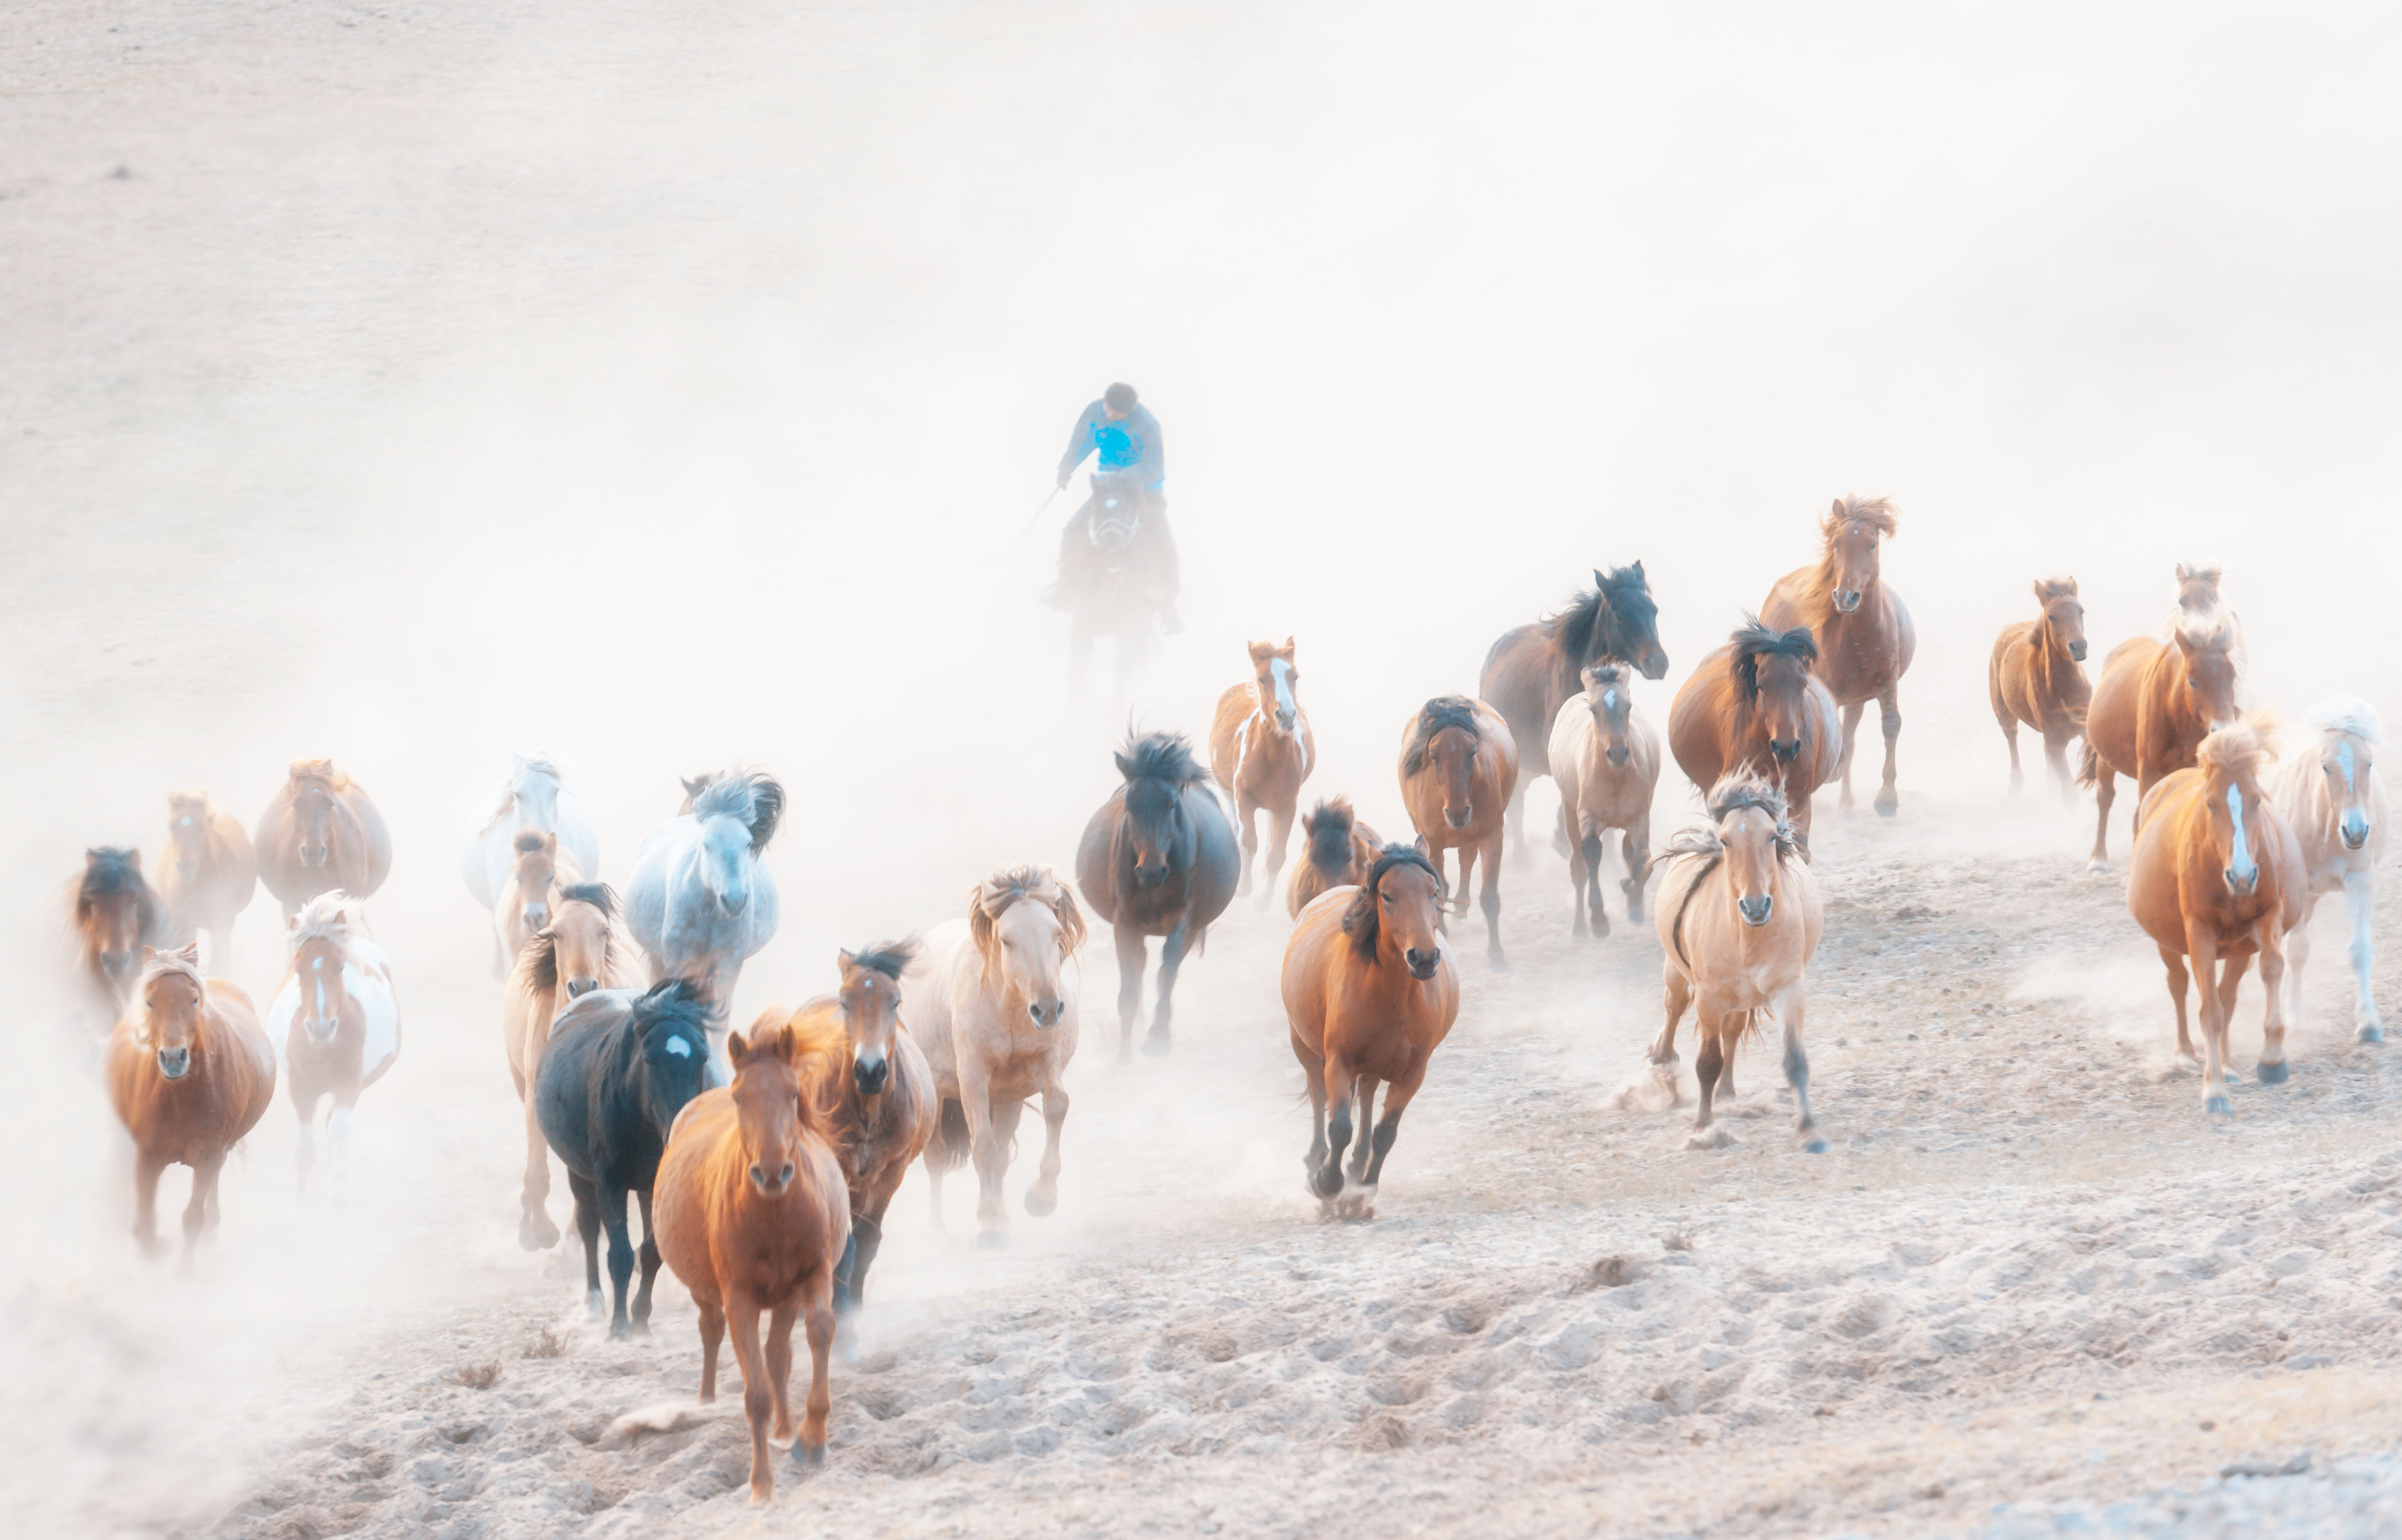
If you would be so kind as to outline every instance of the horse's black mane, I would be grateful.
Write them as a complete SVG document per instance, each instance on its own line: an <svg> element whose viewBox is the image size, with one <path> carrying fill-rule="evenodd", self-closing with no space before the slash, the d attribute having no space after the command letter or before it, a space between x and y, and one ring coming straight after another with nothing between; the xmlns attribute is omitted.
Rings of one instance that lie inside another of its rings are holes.
<svg viewBox="0 0 2402 1540"><path fill-rule="evenodd" d="M777 831L785 806L786 793L779 781L766 772L720 772L702 777L701 789L690 795L695 817L733 816L745 819L751 832L752 853L763 853ZM748 791L749 811L743 812L741 792Z"/></svg>
<svg viewBox="0 0 2402 1540"><path fill-rule="evenodd" d="M1180 787L1208 781L1210 773L1195 760L1191 743L1183 735L1162 730L1130 739L1125 750L1116 755L1116 764L1126 780L1159 779Z"/></svg>
<svg viewBox="0 0 2402 1540"><path fill-rule="evenodd" d="M1578 592L1562 611L1539 623L1543 633L1557 639L1565 656L1581 665L1598 657L1627 658L1636 651L1640 639L1655 633L1658 611L1640 561L1608 572L1595 569L1596 587Z"/></svg>
<svg viewBox="0 0 2402 1540"><path fill-rule="evenodd" d="M1726 773L1710 790L1705 803L1709 824L1680 831L1663 849L1663 856L1697 855L1716 858L1724 848L1715 827L1732 814L1749 807L1760 810L1774 820L1776 853L1781 861L1799 855L1799 842L1789 823L1788 799L1779 786L1746 767Z"/></svg>
<svg viewBox="0 0 2402 1540"><path fill-rule="evenodd" d="M1342 879L1350 870L1355 813L1347 798L1321 800L1304 821L1307 838L1307 859L1311 865L1331 878Z"/></svg>
<svg viewBox="0 0 2402 1540"><path fill-rule="evenodd" d="M1429 699L1417 717L1415 732L1405 751L1402 768L1404 776L1414 776L1423 771L1427 753L1433 738L1442 732L1453 728L1464 729L1481 743L1482 734L1475 703L1465 696L1452 695Z"/></svg>
<svg viewBox="0 0 2402 1540"><path fill-rule="evenodd" d="M897 982L909 965L915 960L918 948L918 942L913 938L904 941L880 942L850 956L850 964L860 969L877 971Z"/></svg>
<svg viewBox="0 0 2402 1540"><path fill-rule="evenodd" d="M148 901L153 894L140 870L138 852L117 847L96 847L86 850L88 864L79 887L79 900L91 901L131 894Z"/></svg>
<svg viewBox="0 0 2402 1540"><path fill-rule="evenodd" d="M604 883L591 882L566 886L559 890L564 901L586 903L597 909L606 917L614 918L618 899L613 888Z"/></svg>
<svg viewBox="0 0 2402 1540"><path fill-rule="evenodd" d="M1758 677L1759 658L1775 655L1797 657L1806 664L1815 664L1820 655L1811 629L1805 626L1795 626L1781 633L1762 624L1756 615L1746 614L1744 624L1732 634L1733 649L1731 660L1746 698L1756 697L1760 690Z"/></svg>
<svg viewBox="0 0 2402 1540"><path fill-rule="evenodd" d="M673 978L656 984L631 1005L631 1024L637 1037L645 1038L658 1028L683 1028L705 1040L707 1029L721 1018L720 1011L695 983L682 978Z"/></svg>
<svg viewBox="0 0 2402 1540"><path fill-rule="evenodd" d="M1362 957L1374 958L1381 931L1375 892L1383 875L1397 866L1414 866L1428 873L1435 881L1439 904L1446 892L1440 873L1429 858L1414 846L1396 843L1385 846L1343 917L1341 928Z"/></svg>

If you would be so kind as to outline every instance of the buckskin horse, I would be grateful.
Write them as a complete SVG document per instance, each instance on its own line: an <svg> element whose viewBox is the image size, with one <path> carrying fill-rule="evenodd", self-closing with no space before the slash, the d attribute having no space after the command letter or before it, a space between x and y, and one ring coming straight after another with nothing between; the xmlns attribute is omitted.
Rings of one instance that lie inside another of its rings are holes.
<svg viewBox="0 0 2402 1540"><path fill-rule="evenodd" d="M1898 812L1896 749L1901 726L1897 688L1914 653L1915 631L1906 605L1881 577L1881 543L1895 534L1896 518L1889 500L1846 497L1835 501L1820 525L1825 548L1818 563L1790 572L1774 585L1759 614L1763 625L1779 631L1808 626L1818 651L1815 670L1842 710L1842 748L1836 774L1841 782L1840 807L1847 811L1853 804L1850 774L1857 726L1868 700L1879 702L1884 749L1882 785L1872 805L1881 816Z"/></svg>
<svg viewBox="0 0 2402 1540"><path fill-rule="evenodd" d="M1680 687L1672 705L1668 727L1670 752L1696 787L1705 791L1732 771L1748 767L1778 784L1801 854L1809 859L1812 794L1836 774L1841 740L1835 699L1812 670L1819 653L1807 626L1778 632L1749 617L1726 646L1707 655Z"/></svg>

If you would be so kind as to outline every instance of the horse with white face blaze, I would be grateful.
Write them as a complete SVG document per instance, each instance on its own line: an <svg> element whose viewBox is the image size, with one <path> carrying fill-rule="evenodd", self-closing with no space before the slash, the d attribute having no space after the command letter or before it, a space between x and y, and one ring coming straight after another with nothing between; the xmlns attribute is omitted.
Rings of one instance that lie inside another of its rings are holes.
<svg viewBox="0 0 2402 1540"><path fill-rule="evenodd" d="M560 1235L545 1211L550 1184L549 1148L541 1129L533 1090L556 1019L571 1001L600 989L620 990L635 983L629 944L617 932L617 895L604 884L592 883L561 887L548 925L534 934L520 952L504 994L502 1022L504 1049L521 1107L527 1155L521 1194L520 1244L529 1250L548 1248Z"/></svg>
<svg viewBox="0 0 2402 1540"><path fill-rule="evenodd" d="M1612 828L1621 832L1622 852L1628 874L1622 885L1630 921L1640 923L1650 863L1649 824L1661 763L1659 736L1633 703L1630 688L1632 670L1619 664L1597 664L1583 670L1583 692L1564 702L1551 729L1548 753L1562 803L1563 832L1570 846L1570 874L1575 905L1574 933L1597 937L1609 934L1599 886L1604 834Z"/></svg>
<svg viewBox="0 0 2402 1540"><path fill-rule="evenodd" d="M1783 1027L1783 1066L1798 1105L1796 1137L1805 1153L1824 1152L1807 1095L1809 1074L1803 1038L1806 969L1823 932L1823 901L1788 817L1783 794L1774 783L1747 770L1721 777L1708 794L1709 827L1686 831L1672 840L1661 859L1662 881L1654 918L1663 946L1665 1021L1649 1056L1656 1073L1674 1080L1676 1031L1689 1003L1696 1009L1699 1108L1688 1148L1714 1148L1734 1142L1712 1122L1714 1097L1733 1097L1733 1051L1766 1011Z"/></svg>
<svg viewBox="0 0 2402 1540"><path fill-rule="evenodd" d="M1896 520L1889 499L1837 499L1820 523L1825 548L1819 563L1791 572L1774 584L1760 612L1760 623L1775 630L1807 626L1819 651L1815 672L1843 711L1841 752L1835 774L1842 783L1840 807L1852 807L1850 771L1858 723L1867 700L1879 702L1884 748L1882 785L1872 805L1881 816L1898 812L1896 752L1901 725L1897 689L1914 654L1915 632L1907 606L1881 577L1881 542L1896 533Z"/></svg>
<svg viewBox="0 0 2402 1540"><path fill-rule="evenodd" d="M504 978L533 934L548 926L559 890L581 883L582 873L553 833L522 832L515 837L513 866L493 907L497 976Z"/></svg>
<svg viewBox="0 0 2402 1540"><path fill-rule="evenodd" d="M1056 1209L1062 1129L1070 1105L1062 1078L1078 1047L1081 970L1074 959L1086 936L1085 921L1070 888L1051 868L1032 864L1000 870L970 889L967 916L937 927L924 941L921 964L903 978L904 1005L932 1074L940 1107L936 1129L924 1155L933 1223L941 1229L943 1174L973 1158L979 1181L978 1244L1004 1245L1006 1217L1002 1188L1025 1102L1039 1093L1047 1135L1037 1180L1025 1195L1026 1211L1039 1218Z"/></svg>
<svg viewBox="0 0 2402 1540"><path fill-rule="evenodd" d="M2302 744L2278 763L2267 779L2272 802L2301 847L2305 874L2301 918L2285 938L2292 1016L2298 1021L2304 1013L2303 970L2311 950L2309 926L2320 898L2340 889L2345 894L2350 925L2350 958L2355 980L2354 1026L2360 1042L2382 1042L2381 1022L2372 991L2374 873L2385 847L2386 797L2374 765L2374 753L2381 745L2381 723L2372 706L2354 697L2340 696L2320 702L2304 717Z"/></svg>
<svg viewBox="0 0 2402 1540"><path fill-rule="evenodd" d="M2198 573L2180 566L2181 608L2167 628L2167 639L2133 638L2109 653L2088 705L2078 783L2096 789L2097 827L2090 862L2095 870L2106 869L2106 834L2119 775L2135 778L2139 796L2137 822L2140 828L2143 802L2164 776L2195 764L2199 745L2209 734L2236 723L2240 712L2242 639L2233 616L2216 602L2216 569Z"/></svg>
<svg viewBox="0 0 2402 1540"><path fill-rule="evenodd" d="M1271 821L1265 873L1259 889L1259 904L1265 907L1284 863L1302 785L1315 766L1315 749L1307 714L1298 705L1293 638L1281 644L1251 642L1249 649L1255 678L1248 683L1228 687L1217 703L1209 739L1212 773L1236 804L1242 850L1239 893L1252 890L1252 859L1258 852L1257 814L1265 809Z"/></svg>
<svg viewBox="0 0 2402 1540"><path fill-rule="evenodd" d="M1747 768L1778 785L1802 855L1809 858L1813 793L1834 777L1840 763L1842 738L1835 698L1815 673L1820 652L1807 626L1777 631L1748 616L1726 645L1707 655L1677 691L1667 725L1670 752L1695 787L1705 793L1730 773Z"/></svg>
<svg viewBox="0 0 2402 1540"><path fill-rule="evenodd" d="M2257 953L2268 1005L2257 1075L2265 1084L2286 1080L2284 973L2285 936L2300 919L2306 879L2301 847L2258 783L2269 752L2254 727L2240 723L2208 734L2196 749L2196 763L2165 776L2142 801L2127 887L2128 910L2158 945L2176 1012L2177 1052L2182 1062L2194 1060L2185 1008L2189 966L2200 989L2204 1111L2228 1113L2225 1067L2229 1060L2229 1026L2242 976Z"/></svg>
<svg viewBox="0 0 2402 1540"><path fill-rule="evenodd" d="M1373 828L1359 820L1347 797L1321 800L1302 821L1305 850L1287 886L1288 914L1295 918L1318 895L1335 887L1363 884L1384 845Z"/></svg>
<svg viewBox="0 0 2402 1540"><path fill-rule="evenodd" d="M1488 965L1498 972L1509 968L1498 936L1498 875L1506 816L1518 782L1519 754L1512 731L1498 711L1484 702L1456 695L1431 698L1412 719L1404 732L1399 771L1401 799L1420 839L1425 842L1439 873L1445 850L1456 850L1458 875L1449 914L1465 914L1468 890L1480 855L1485 868L1479 901L1488 926Z"/></svg>
<svg viewBox="0 0 2402 1540"><path fill-rule="evenodd" d="M2021 793L2024 783L2019 758L2018 730L2022 722L2042 735L2046 758L2064 802L2074 804L2074 781L2065 758L2066 745L2082 733L2092 690L2081 667L2088 652L2083 609L2073 576L2036 580L2033 593L2041 610L2037 619L2005 626L1995 642L1989 664L1989 696L1994 716L2007 741L2010 757L2010 792Z"/></svg>
<svg viewBox="0 0 2402 1540"><path fill-rule="evenodd" d="M400 1019L389 961L367 934L359 900L338 889L311 899L289 922L290 965L268 1011L267 1029L283 1057L290 1093L299 1124L297 1161L298 1189L305 1194L315 1157L315 1113L320 1100L331 1099L326 1130L335 1156L337 1195L346 1190L350 1124L360 1094L391 1069L400 1049Z"/></svg>
<svg viewBox="0 0 2402 1540"><path fill-rule="evenodd" d="M164 939L169 920L162 901L143 874L139 850L102 846L86 850L86 868L69 889L70 909L81 973L90 985L102 1020L112 1025L130 1003L146 947Z"/></svg>
<svg viewBox="0 0 2402 1540"><path fill-rule="evenodd" d="M576 794L563 784L562 772L555 758L545 751L513 754L508 773L484 790L460 838L462 873L467 889L489 910L496 906L518 849L518 837L527 834L555 835L559 849L581 874L597 875L600 868L594 823Z"/></svg>
<svg viewBox="0 0 2402 1540"><path fill-rule="evenodd" d="M328 760L292 761L285 784L258 821L253 840L260 882L281 901L287 919L318 895L338 890L358 901L372 896L388 877L393 857L391 838L381 815L363 788Z"/></svg>
<svg viewBox="0 0 2402 1540"><path fill-rule="evenodd" d="M1156 1006L1143 1052L1155 1056L1168 1053L1174 983L1187 952L1204 944L1208 928L1227 907L1237 883L1240 860L1231 813L1183 736L1161 731L1132 740L1114 759L1124 781L1089 821L1080 843L1075 870L1086 900L1113 928L1120 971L1121 1063L1131 1060L1133 1027L1148 962L1147 937L1164 938Z"/></svg>
<svg viewBox="0 0 2402 1540"><path fill-rule="evenodd" d="M686 780L684 810L646 835L638 852L626 894L628 929L648 957L655 978L683 978L722 1009L729 1004L744 961L772 940L780 919L778 888L762 858L785 809L785 790L764 773L731 772Z"/></svg>
<svg viewBox="0 0 2402 1540"><path fill-rule="evenodd" d="M159 870L159 892L166 909L170 944L179 947L194 941L201 929L210 933L212 963L222 973L228 964L231 929L237 915L251 901L257 886L255 851L239 819L214 805L204 791L171 792L168 837Z"/></svg>
<svg viewBox="0 0 2402 1540"><path fill-rule="evenodd" d="M1401 1117L1420 1088L1432 1053L1457 1020L1458 979L1439 928L1444 902L1442 879L1422 839L1415 846L1393 845L1381 853L1362 886L1332 889L1304 910L1286 946L1279 981L1293 1050L1305 1072L1313 1112L1313 1142L1304 1161L1308 1185L1327 1217L1373 1218L1384 1162L1393 1148ZM1355 1108L1359 1138L1346 1168L1344 1156L1352 1140ZM1386 1089L1381 1117L1375 1103L1379 1084Z"/></svg>

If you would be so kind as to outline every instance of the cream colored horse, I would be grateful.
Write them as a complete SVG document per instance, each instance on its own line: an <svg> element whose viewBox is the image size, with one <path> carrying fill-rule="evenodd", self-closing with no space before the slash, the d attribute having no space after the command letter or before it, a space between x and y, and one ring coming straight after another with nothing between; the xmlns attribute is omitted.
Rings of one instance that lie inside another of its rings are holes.
<svg viewBox="0 0 2402 1540"><path fill-rule="evenodd" d="M1635 709L1629 687L1634 670L1621 663L1588 665L1580 674L1582 692L1565 700L1551 728L1546 755L1561 796L1563 831L1569 846L1570 874L1576 907L1574 935L1594 937L1608 936L1609 926L1599 890L1604 833L1620 830L1627 877L1622 885L1632 923L1643 918L1643 894L1650 869L1650 818L1661 763L1661 740L1647 720Z"/></svg>
<svg viewBox="0 0 2402 1540"><path fill-rule="evenodd" d="M1079 969L1070 966L1085 937L1085 923L1072 893L1050 867L1028 865L999 872L972 889L967 918L939 926L924 941L921 964L903 980L903 1009L933 1074L941 1107L937 1129L924 1154L935 1224L942 1225L941 1175L972 1155L979 1176L978 1240L989 1247L1006 1244L1001 1188L1025 1101L1039 1092L1048 1134L1037 1180L1024 1197L1028 1213L1041 1217L1056 1209L1061 1130L1070 1104L1061 1081L1077 1047Z"/></svg>
<svg viewBox="0 0 2402 1540"><path fill-rule="evenodd" d="M2285 941L2291 1018L2298 1022L2304 1014L2302 975L2310 951L2309 926L2320 897L2340 889L2345 894L2350 925L2350 957L2355 980L2354 1023L2360 1042L2382 1042L2381 1022L2372 990L2373 944L2371 929L2375 871L2385 847L2386 798L2374 766L2374 752L2381 743L2381 725L2374 708L2357 697L2339 696L2319 703L2303 719L2304 745L2280 760L2266 778L2271 803L2301 846L2306 874L2301 920Z"/></svg>

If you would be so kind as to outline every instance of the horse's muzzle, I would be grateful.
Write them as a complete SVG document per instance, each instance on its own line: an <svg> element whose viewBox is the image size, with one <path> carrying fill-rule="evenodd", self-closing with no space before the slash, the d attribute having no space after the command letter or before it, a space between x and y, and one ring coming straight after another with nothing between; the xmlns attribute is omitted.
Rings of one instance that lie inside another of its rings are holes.
<svg viewBox="0 0 2402 1540"><path fill-rule="evenodd" d="M1637 665L1639 670L1646 680L1656 681L1663 678L1669 665L1669 660L1663 651L1654 647Z"/></svg>
<svg viewBox="0 0 2402 1540"><path fill-rule="evenodd" d="M521 920L530 931L537 931L548 925L549 914L546 905L528 905L521 911Z"/></svg>
<svg viewBox="0 0 2402 1540"><path fill-rule="evenodd" d="M1764 894L1755 897L1739 897L1736 905L1746 925L1756 928L1767 924L1773 911L1774 894Z"/></svg>
<svg viewBox="0 0 2402 1540"><path fill-rule="evenodd" d="M1461 829L1468 826L1473 816L1473 805L1470 804L1456 809L1447 805L1444 809L1444 816L1448 826L1454 829Z"/></svg>
<svg viewBox="0 0 2402 1540"><path fill-rule="evenodd" d="M1136 865L1135 874L1138 886L1147 888L1154 888L1164 885L1168 875L1168 870L1166 862L1147 865L1139 862Z"/></svg>
<svg viewBox="0 0 2402 1540"><path fill-rule="evenodd" d="M771 1174L763 1165L755 1163L749 1167L748 1177L752 1185L765 1196L773 1197L780 1195L793 1183L795 1174L795 1165L787 1160L776 1173Z"/></svg>
<svg viewBox="0 0 2402 1540"><path fill-rule="evenodd" d="M571 998L576 998L596 989L599 985L599 979L591 977L575 977L568 980L566 983L567 992Z"/></svg>
<svg viewBox="0 0 2402 1540"><path fill-rule="evenodd" d="M1628 763L1630 756L1628 749L1623 746L1615 746L1605 751L1605 759L1612 767L1622 767Z"/></svg>
<svg viewBox="0 0 2402 1540"><path fill-rule="evenodd" d="M161 1077L169 1080L181 1079L188 1072L191 1050L187 1047L163 1048L157 1051L157 1061Z"/></svg>
<svg viewBox="0 0 2402 1540"><path fill-rule="evenodd" d="M304 844L297 848L303 868L315 869L324 867L328 859L329 847L324 845L311 846Z"/></svg>
<svg viewBox="0 0 2402 1540"><path fill-rule="evenodd" d="M200 865L195 859L178 859L173 865L178 877L187 881L196 879Z"/></svg>
<svg viewBox="0 0 2402 1540"><path fill-rule="evenodd" d="M2088 656L2088 643L2083 638L2070 642L2067 649L2073 661L2083 662Z"/></svg>
<svg viewBox="0 0 2402 1540"><path fill-rule="evenodd" d="M854 1080L861 1095L876 1095L883 1090L890 1077L890 1061L886 1056L879 1055L873 1058L862 1057L854 1060Z"/></svg>
<svg viewBox="0 0 2402 1540"><path fill-rule="evenodd" d="M1028 1015L1037 1026L1045 1029L1056 1026L1064 1017L1065 1004L1064 997L1055 997L1047 1000L1029 999L1027 1007Z"/></svg>
<svg viewBox="0 0 2402 1540"><path fill-rule="evenodd" d="M123 978L132 971L133 955L131 950L114 951L104 950L99 956L104 972L111 978Z"/></svg>
<svg viewBox="0 0 2402 1540"><path fill-rule="evenodd" d="M2367 842L2370 832L2370 827L2367 818L2357 814L2346 815L2340 828L2340 837L2346 849L2354 850L2362 849Z"/></svg>
<svg viewBox="0 0 2402 1540"><path fill-rule="evenodd" d="M1404 953L1405 963L1412 976L1420 981L1431 979L1437 971L1440 964L1440 949L1425 949L1408 948Z"/></svg>
<svg viewBox="0 0 2402 1540"><path fill-rule="evenodd" d="M2224 870L2223 874L2229 895L2238 898L2246 898L2252 895L2257 886L2258 873L2257 868L2250 873L2239 874L2231 867Z"/></svg>
<svg viewBox="0 0 2402 1540"><path fill-rule="evenodd" d="M1859 609L1862 599L1862 593L1857 590L1838 592L1834 597L1834 605L1838 612L1847 614L1856 612Z"/></svg>
<svg viewBox="0 0 2402 1540"><path fill-rule="evenodd" d="M1797 759L1801 747L1801 740L1797 737L1790 739L1771 739L1770 746L1774 757L1780 762L1789 763Z"/></svg>
<svg viewBox="0 0 2402 1540"><path fill-rule="evenodd" d="M1289 734L1293 731L1296 722L1296 714L1291 711L1279 710L1277 714L1277 724L1279 731Z"/></svg>
<svg viewBox="0 0 2402 1540"><path fill-rule="evenodd" d="M304 1020L301 1024L306 1034L312 1042L322 1044L329 1042L334 1038L339 1029L339 1016Z"/></svg>

